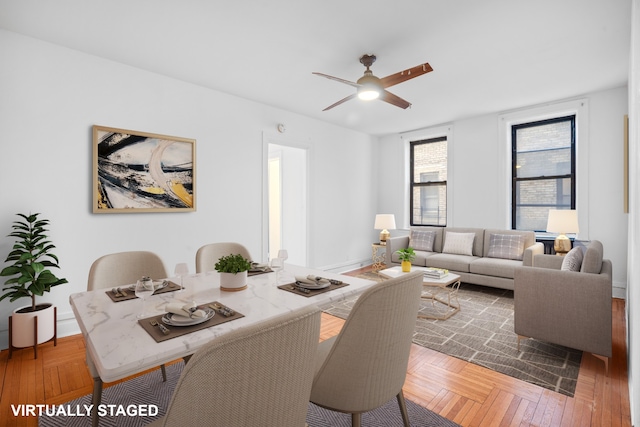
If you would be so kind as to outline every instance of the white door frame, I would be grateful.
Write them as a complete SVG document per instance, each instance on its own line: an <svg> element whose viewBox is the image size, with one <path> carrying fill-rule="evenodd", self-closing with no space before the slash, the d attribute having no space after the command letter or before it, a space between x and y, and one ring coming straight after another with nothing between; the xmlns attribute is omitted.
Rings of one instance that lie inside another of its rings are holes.
<svg viewBox="0 0 640 427"><path fill-rule="evenodd" d="M306 154L306 185L305 189L306 195L303 208L304 212L305 228L303 237L304 241L303 246L304 253L303 258L304 266L308 266L309 248L309 210L310 166L311 149L309 145L304 143L286 138L283 135L271 134L263 132L263 160L262 165L263 169L262 202L262 240L261 247L262 255L261 259L268 260L269 256L269 207L268 174L269 150L269 144L274 144L299 149L305 150ZM291 250L288 257L291 258Z"/></svg>

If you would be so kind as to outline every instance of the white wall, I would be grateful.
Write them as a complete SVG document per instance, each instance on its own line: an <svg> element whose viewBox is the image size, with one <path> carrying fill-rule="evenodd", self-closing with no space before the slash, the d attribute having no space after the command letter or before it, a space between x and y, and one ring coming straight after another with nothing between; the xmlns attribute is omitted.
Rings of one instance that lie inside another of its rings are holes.
<svg viewBox="0 0 640 427"><path fill-rule="evenodd" d="M375 138L270 107L5 31L0 29L0 192L0 237L8 234L16 212L40 212L51 221L50 234L60 260L59 276L67 278L70 283L54 289L40 300L58 305L60 335L78 332L68 301L69 294L86 289L87 274L92 261L105 253L142 249L155 251L163 258L169 272L177 262L188 262L191 270L195 270L195 253L199 246L210 242L234 240L244 244L253 255L263 252L262 187L264 155L263 134L276 133L276 123L286 123L288 137L311 146L309 164L309 265L315 267L343 268L369 260L376 200L373 169ZM129 214L91 214L92 151L91 128L93 124L197 139L197 211L193 213ZM6 300L0 303L0 348L7 348L7 319L13 309L28 304L26 300L10 303ZM6 257L13 243L12 239L0 238L0 261Z"/></svg>
<svg viewBox="0 0 640 427"><path fill-rule="evenodd" d="M633 0L632 6L629 87L629 192L630 196L629 215L628 276L627 303L626 307L627 321L629 388L631 419L631 424L636 426L640 425L640 364L638 355L640 355L640 316L637 309L632 311L631 307L640 307L640 264L638 260L640 253L640 200L640 60L640 0Z"/></svg>
<svg viewBox="0 0 640 427"><path fill-rule="evenodd" d="M602 241L606 257L612 260L614 268L613 282L614 296L625 299L627 275L627 214L623 213L622 175L623 153L623 118L627 111L627 87L622 87L585 95L580 97L588 101L587 121L588 127L580 144L587 144L587 155L580 159L578 180L586 205L586 215L580 225L580 237ZM450 158L448 175L449 225L491 228L510 228L509 198L505 196L510 190L510 181L503 177L510 161L505 152L509 151L500 133L500 119L507 113L497 113L460 120L436 128L450 130ZM380 175L379 210L395 214L397 218L408 218L406 196L408 189L405 171L408 161L405 153L408 141L430 134L431 128L400 135L385 136L379 143L381 159L385 159Z"/></svg>

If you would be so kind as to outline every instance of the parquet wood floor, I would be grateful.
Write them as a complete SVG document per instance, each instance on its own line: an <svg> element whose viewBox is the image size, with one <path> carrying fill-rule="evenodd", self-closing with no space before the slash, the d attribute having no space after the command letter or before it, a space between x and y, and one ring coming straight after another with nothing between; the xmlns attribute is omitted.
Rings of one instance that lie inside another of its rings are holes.
<svg viewBox="0 0 640 427"><path fill-rule="evenodd" d="M609 365L609 372L605 374L603 362L589 354L583 355L575 396L571 398L416 345L412 346L404 392L407 398L463 426L598 426L631 427L627 375L625 315L625 300L614 299L612 303L613 311L613 357ZM52 342L40 345L37 360L33 360L33 349L16 350L9 361L7 350L0 352L0 426L38 426L34 417L14 417L11 410L11 404L23 403L40 404L60 404L92 392L92 381L85 363L85 345L81 334L58 339L56 348ZM334 336L342 328L343 320L323 313L322 319L321 340ZM361 270L350 273L358 274Z"/></svg>

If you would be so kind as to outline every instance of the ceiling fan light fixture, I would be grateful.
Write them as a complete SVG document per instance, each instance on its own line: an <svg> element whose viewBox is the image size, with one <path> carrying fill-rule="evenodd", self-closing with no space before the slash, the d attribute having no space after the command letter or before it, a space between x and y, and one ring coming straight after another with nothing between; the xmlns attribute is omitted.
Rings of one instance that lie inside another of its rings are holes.
<svg viewBox="0 0 640 427"><path fill-rule="evenodd" d="M376 88L370 88L362 87L358 89L358 95L359 99L367 101L377 99L380 95L380 91Z"/></svg>
<svg viewBox="0 0 640 427"><path fill-rule="evenodd" d="M369 72L369 74L366 74L357 81L357 84L360 85L357 90L358 97L362 100L372 100L377 99L380 95L382 91L382 87L380 81L380 79L374 76Z"/></svg>
<svg viewBox="0 0 640 427"><path fill-rule="evenodd" d="M313 74L343 83L356 88L355 92L327 107L323 111L329 110L348 101L357 97L362 100L370 100L379 99L387 103L403 109L409 108L411 103L392 93L386 90L390 87L414 78L434 70L428 63L424 63L417 66L385 77L381 79L373 75L370 68L376 59L375 55L367 54L360 57L360 63L366 67L366 69L363 76L355 82L321 73L315 72Z"/></svg>

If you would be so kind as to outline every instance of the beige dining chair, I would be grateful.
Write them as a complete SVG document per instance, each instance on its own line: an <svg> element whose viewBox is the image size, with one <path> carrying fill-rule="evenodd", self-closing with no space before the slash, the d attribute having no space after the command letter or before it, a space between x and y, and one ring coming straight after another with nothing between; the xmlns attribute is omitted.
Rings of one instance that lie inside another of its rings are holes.
<svg viewBox="0 0 640 427"><path fill-rule="evenodd" d="M339 334L320 343L316 360L316 371L310 401L319 406L332 410L352 414L352 427L359 427L362 413L378 408L396 396L405 427L410 426L402 389L406 375L409 357L421 296L423 272L413 272L402 276L382 282L367 290L358 298Z"/></svg>
<svg viewBox="0 0 640 427"><path fill-rule="evenodd" d="M198 249L196 255L196 273L200 273L215 270L215 265L222 256L226 256L232 254L239 254L251 261L252 259L248 250L241 244L233 242L220 242L204 245Z"/></svg>
<svg viewBox="0 0 640 427"><path fill-rule="evenodd" d="M313 376L314 363L319 339L321 311L315 307L309 307L279 316L261 324L236 330L214 339L195 352L181 374L164 417L153 422L149 426L203 426L212 425L229 427L254 426L304 427Z"/></svg>
<svg viewBox="0 0 640 427"><path fill-rule="evenodd" d="M168 277L164 264L160 257L153 252L143 251L131 251L104 255L93 262L90 268L87 285L87 290L108 289L133 284L144 275L157 280ZM103 384L94 363L87 349L86 356L86 362L94 382L92 401L95 409L100 404ZM98 425L97 410L92 413L94 427ZM163 381L166 381L166 372L164 363L161 367Z"/></svg>

